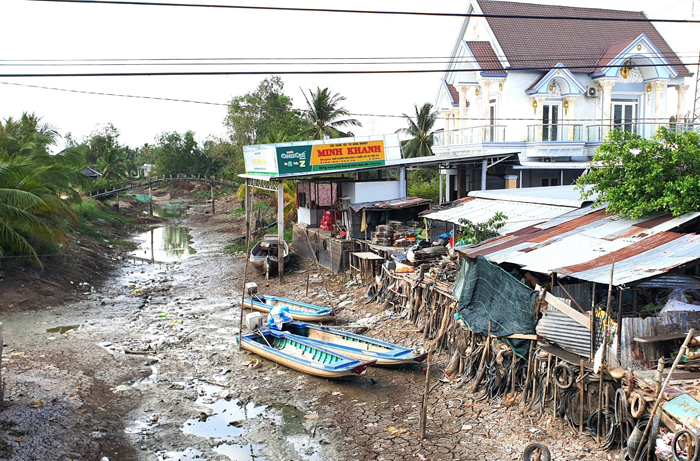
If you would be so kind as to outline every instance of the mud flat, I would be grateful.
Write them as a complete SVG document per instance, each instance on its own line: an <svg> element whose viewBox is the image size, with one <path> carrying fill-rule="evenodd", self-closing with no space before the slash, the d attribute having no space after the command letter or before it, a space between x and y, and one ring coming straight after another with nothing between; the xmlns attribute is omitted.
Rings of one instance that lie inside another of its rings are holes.
<svg viewBox="0 0 700 461"><path fill-rule="evenodd" d="M435 362L426 441L417 440L418 412L425 374L420 366L401 370L372 369L352 383L332 382L300 374L263 359L255 367L253 354L238 351L237 340L244 256L221 252L229 240L240 235L243 223L228 213L207 214L208 206L193 206L185 215L172 217L168 225L187 229L176 233L174 248L186 248L187 255L157 264L122 260L101 284L81 280L93 287L77 301L54 305L48 296L45 303L3 316L6 405L0 413L0 459L33 460L220 460L423 460L520 459L523 447L531 441L543 441L551 447L555 459L607 459L606 454L596 452L590 438L570 434L568 428L547 416L537 421L497 402L485 404L457 385L440 382L446 354ZM422 344L422 335L398 313L387 312L386 306L364 305L364 291L341 277L331 279L331 297L346 304L340 314L341 321L372 319L370 334L411 347ZM261 291L324 304L329 296L313 283L307 296L306 277L316 272L307 263L297 261L282 285L251 272Z"/></svg>

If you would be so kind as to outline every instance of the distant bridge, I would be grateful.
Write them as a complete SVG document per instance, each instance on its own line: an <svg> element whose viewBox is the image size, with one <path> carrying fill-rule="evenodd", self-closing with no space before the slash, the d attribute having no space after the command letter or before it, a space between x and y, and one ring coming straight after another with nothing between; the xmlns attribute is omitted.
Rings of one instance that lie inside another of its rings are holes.
<svg viewBox="0 0 700 461"><path fill-rule="evenodd" d="M178 174L174 176L172 174L168 175L163 174L162 176L155 175L155 177L134 179L121 183L115 184L109 188L95 190L90 193L89 197L97 199L114 195L134 189L151 186L162 183L171 182L196 182L209 184L213 185L224 185L233 187L239 185L230 180L219 178L218 179L214 176L194 175Z"/></svg>

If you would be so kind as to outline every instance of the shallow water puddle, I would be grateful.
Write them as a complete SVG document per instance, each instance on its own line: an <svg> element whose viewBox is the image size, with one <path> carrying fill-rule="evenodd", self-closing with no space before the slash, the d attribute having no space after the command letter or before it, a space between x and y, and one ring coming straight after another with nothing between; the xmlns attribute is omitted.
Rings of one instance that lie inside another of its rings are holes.
<svg viewBox="0 0 700 461"><path fill-rule="evenodd" d="M214 386L204 386L204 394L197 399L197 403L209 407L212 411L211 416L191 419L186 421L183 427L183 432L210 439L215 446L214 451L237 461L264 461L268 459L262 455L263 446L273 453L283 454L291 449L304 459L309 461L320 460L318 452L320 448L317 443L312 441L308 431L304 426L304 413L294 406L286 404L257 405L253 402L245 402L238 399L227 400L215 397L221 389ZM259 424L270 424L281 429L281 437L276 437L268 431L266 435L270 437L262 443L251 443L245 436L252 433Z"/></svg>
<svg viewBox="0 0 700 461"><path fill-rule="evenodd" d="M138 235L134 240L139 244L139 248L131 252L131 255L142 259L151 260L158 262L172 262L184 259L197 252L192 246L193 240L187 228L176 226L165 226L163 227L155 228L148 232Z"/></svg>
<svg viewBox="0 0 700 461"><path fill-rule="evenodd" d="M64 334L69 331L78 329L81 325L69 325L67 326L60 326L46 329L46 333L55 333Z"/></svg>
<svg viewBox="0 0 700 461"><path fill-rule="evenodd" d="M178 204L170 204L163 206L154 206L153 213L156 216L163 218L177 218L181 217L185 214L185 210Z"/></svg>

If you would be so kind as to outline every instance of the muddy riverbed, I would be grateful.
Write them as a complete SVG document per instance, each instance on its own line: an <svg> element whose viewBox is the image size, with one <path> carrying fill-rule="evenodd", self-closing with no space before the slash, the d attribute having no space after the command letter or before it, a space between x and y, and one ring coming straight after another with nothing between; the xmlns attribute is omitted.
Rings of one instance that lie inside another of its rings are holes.
<svg viewBox="0 0 700 461"><path fill-rule="evenodd" d="M340 383L310 377L261 359L259 366L250 366L254 356L238 350L236 340L245 257L223 253L222 248L241 231L241 221L228 214L208 215L206 206L193 206L184 216L168 216L170 230L154 230L152 256L149 233L134 238L141 245L130 260L127 254L108 276L75 282L88 284L79 301L56 305L48 296L44 302L4 316L5 406L0 413L0 459L33 460L275 460L422 460L521 459L522 448L532 440L543 441L552 448L554 459L608 459L607 454L597 453L591 438L573 434L564 424L547 416L538 420L499 404L474 401L464 388L439 381L446 357L438 357L433 369L427 440L417 440L418 410L426 373L420 367L401 370L372 369L352 383ZM422 345L422 335L409 323L380 306L363 304L363 290L337 277L331 281L332 295L338 300L354 300L340 313L340 321L350 321L373 314L377 320L369 334L410 346ZM263 292L326 303L321 285L313 284L306 299L306 275L317 272L304 261L297 261L284 284L250 273ZM154 259L154 265L140 259Z"/></svg>

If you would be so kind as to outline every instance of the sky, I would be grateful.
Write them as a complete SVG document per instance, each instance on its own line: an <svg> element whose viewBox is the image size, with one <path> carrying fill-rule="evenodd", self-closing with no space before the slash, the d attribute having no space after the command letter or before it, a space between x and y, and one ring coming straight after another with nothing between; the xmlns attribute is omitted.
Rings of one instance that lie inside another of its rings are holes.
<svg viewBox="0 0 700 461"><path fill-rule="evenodd" d="M79 72L98 72L224 70L274 72L293 70L366 69L379 67L365 64L346 66L322 64L300 66L279 61L267 65L225 66L185 66L55 67L18 65L7 60L48 60L201 58L309 58L410 57L411 64L384 66L392 68L441 68L445 65L416 63L423 57L449 57L457 37L463 18L302 12L258 11L211 8L51 3L23 0L0 0L4 45L0 54L0 74ZM121 132L120 143L134 147L153 142L160 133L193 130L200 143L211 137L227 136L223 123L230 98L252 91L266 75L232 75L220 76L58 77L0 77L0 119L21 116L22 112L36 113L64 137L69 133L79 141L104 124L112 124ZM357 135L392 133L405 125L400 114L415 112L412 105L435 101L442 73L417 74L319 75L282 75L286 94L292 98L294 107L305 108L302 90L327 88L348 98L343 105L352 113L372 116L356 116L364 126L352 130ZM351 2L300 0L289 2L269 0L173 0L182 3L282 6L465 13L468 1L358 0ZM694 0L640 0L635 2L614 0L587 0L587 7L642 10L651 18L700 19L700 0L695 0L695 17L691 17ZM657 28L684 62L698 62L700 25L657 24ZM19 86L30 85L66 90L190 100L220 104L212 105L97 95ZM541 3L579 6L580 0L537 0ZM693 77L688 94L691 101L695 90ZM55 150L63 149L64 140L60 140Z"/></svg>

